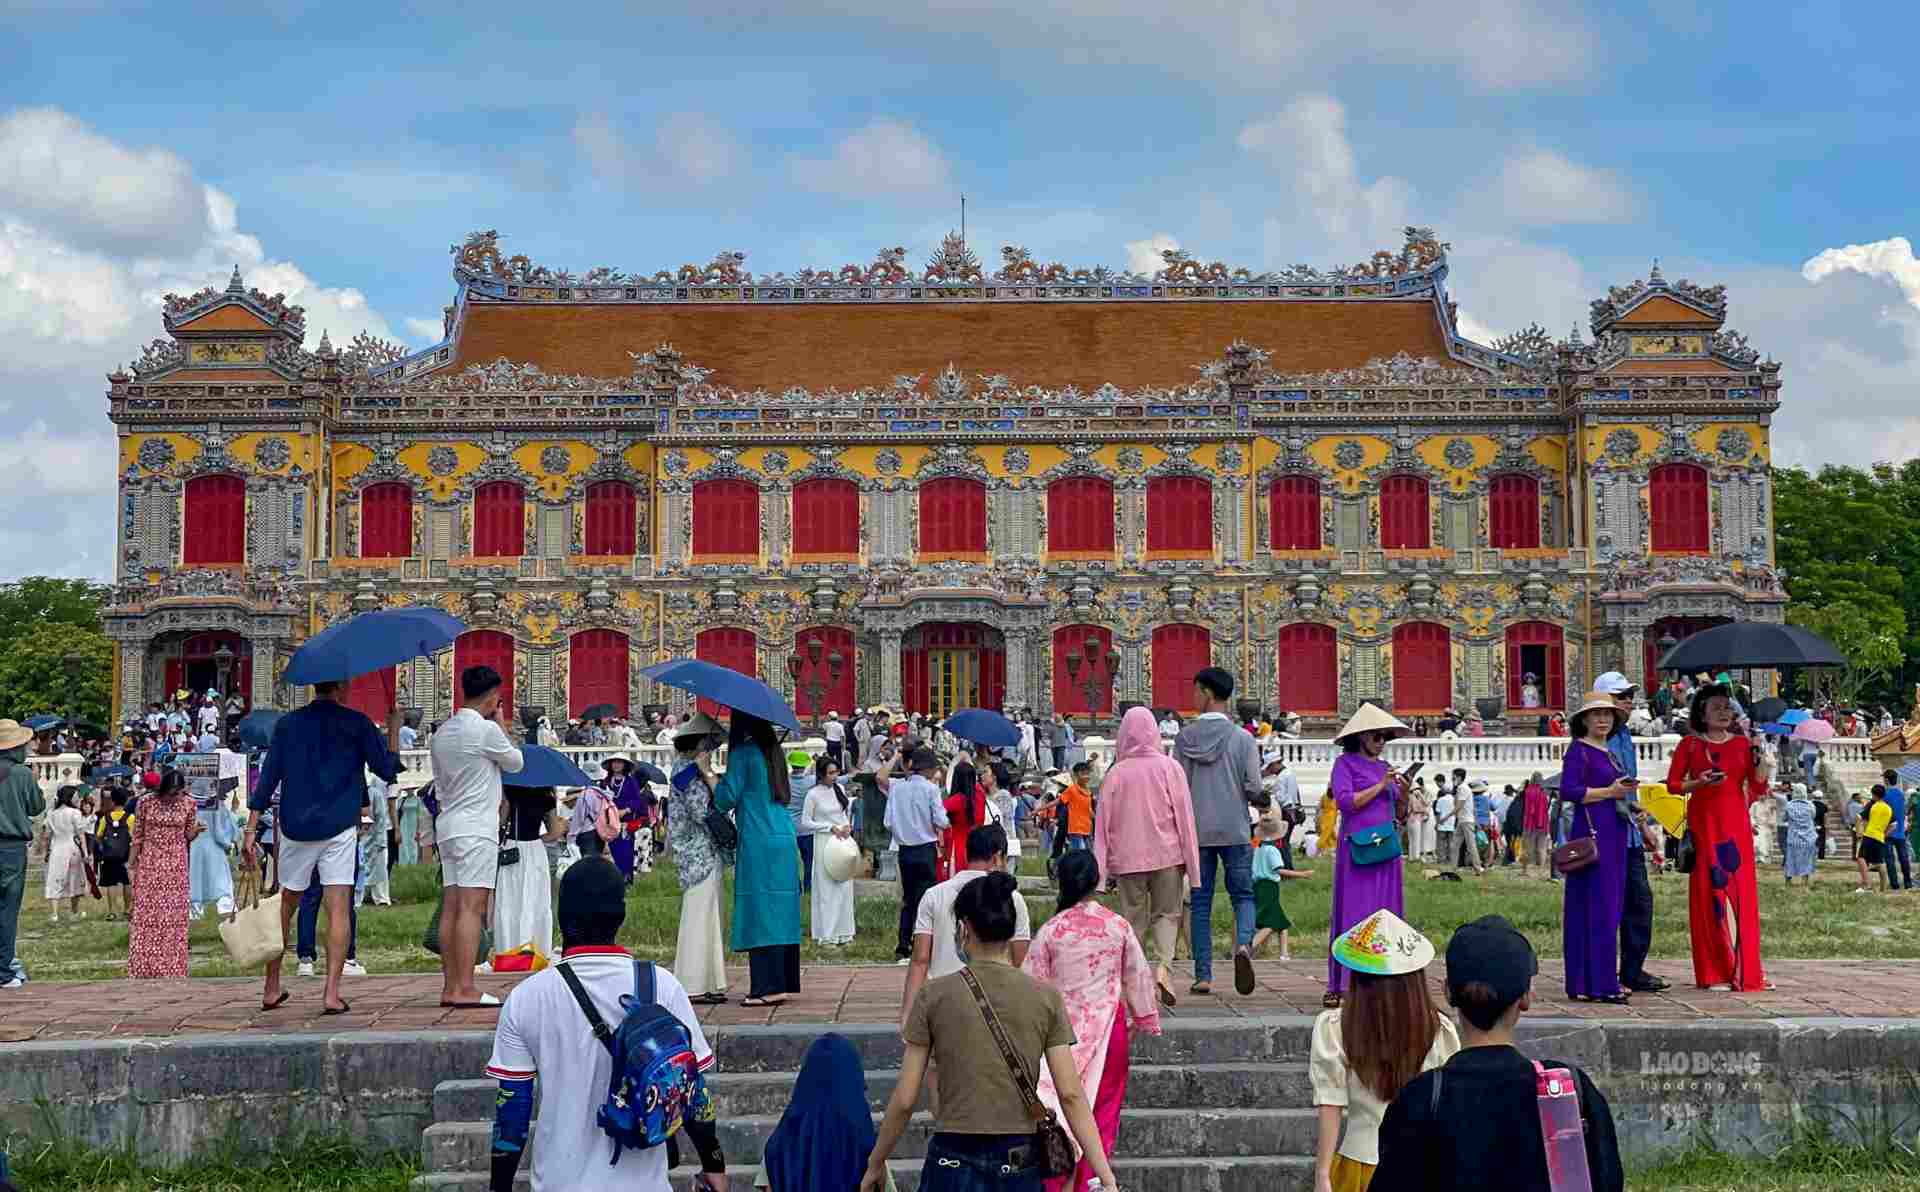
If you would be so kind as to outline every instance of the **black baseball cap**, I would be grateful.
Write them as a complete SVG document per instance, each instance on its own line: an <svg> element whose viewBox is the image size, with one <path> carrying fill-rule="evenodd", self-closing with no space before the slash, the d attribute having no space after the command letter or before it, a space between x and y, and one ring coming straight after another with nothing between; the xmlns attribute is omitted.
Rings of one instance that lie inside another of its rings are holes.
<svg viewBox="0 0 1920 1192"><path fill-rule="evenodd" d="M1455 931L1446 948L1447 988L1453 994L1470 985L1479 984L1491 989L1502 1005L1510 1005L1527 993L1538 970L1537 957L1528 939L1503 916L1488 915L1464 925Z"/></svg>

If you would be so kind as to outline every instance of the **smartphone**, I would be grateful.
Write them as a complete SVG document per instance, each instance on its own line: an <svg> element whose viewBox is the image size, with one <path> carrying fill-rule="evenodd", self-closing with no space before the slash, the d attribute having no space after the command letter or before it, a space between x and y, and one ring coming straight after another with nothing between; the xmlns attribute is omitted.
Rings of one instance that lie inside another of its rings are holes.
<svg viewBox="0 0 1920 1192"><path fill-rule="evenodd" d="M1404 770L1400 772L1401 777L1410 782L1419 774L1424 767L1424 761L1416 761Z"/></svg>

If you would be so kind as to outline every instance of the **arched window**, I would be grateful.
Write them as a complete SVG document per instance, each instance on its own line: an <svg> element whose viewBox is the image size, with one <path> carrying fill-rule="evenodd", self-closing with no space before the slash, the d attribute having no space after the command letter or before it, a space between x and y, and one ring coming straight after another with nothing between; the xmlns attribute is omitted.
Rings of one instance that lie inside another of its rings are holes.
<svg viewBox="0 0 1920 1192"><path fill-rule="evenodd" d="M1109 481L1098 477L1066 477L1047 485L1047 550L1054 554L1069 553L1111 555L1115 548L1113 487Z"/></svg>
<svg viewBox="0 0 1920 1192"><path fill-rule="evenodd" d="M1321 493L1319 480L1311 476L1287 475L1275 479L1269 490L1269 516L1270 542L1272 550L1321 550Z"/></svg>
<svg viewBox="0 0 1920 1192"><path fill-rule="evenodd" d="M1209 557L1213 551L1212 486L1205 478L1190 476L1155 477L1147 486L1147 548L1149 552Z"/></svg>
<svg viewBox="0 0 1920 1192"><path fill-rule="evenodd" d="M696 483L693 487L693 556L697 558L757 560L759 551L759 491L753 483L736 479L717 479Z"/></svg>
<svg viewBox="0 0 1920 1192"><path fill-rule="evenodd" d="M859 551L860 523L859 487L851 480L824 478L804 481L794 486L792 493L792 553L796 556L856 556Z"/></svg>
<svg viewBox="0 0 1920 1192"><path fill-rule="evenodd" d="M1503 474L1492 477L1489 492L1489 540L1492 547L1504 549L1534 549L1541 546L1539 485L1536 478L1525 474Z"/></svg>
<svg viewBox="0 0 1920 1192"><path fill-rule="evenodd" d="M1649 478L1649 507L1652 551L1703 554L1710 550L1708 476L1705 469L1689 464L1664 464L1653 469Z"/></svg>
<svg viewBox="0 0 1920 1192"><path fill-rule="evenodd" d="M185 484L182 564L187 566L240 564L245 562L245 482L237 475L216 474L192 478Z"/></svg>
<svg viewBox="0 0 1920 1192"><path fill-rule="evenodd" d="M1199 671L1211 665L1210 636L1205 627L1189 624L1170 624L1155 629L1152 636L1152 687L1154 708L1171 708L1182 715L1196 712L1194 680Z"/></svg>
<svg viewBox="0 0 1920 1192"><path fill-rule="evenodd" d="M758 677L757 640L753 632L745 629L729 627L718 627L703 631L696 636L696 658L735 670L752 677ZM712 716L720 715L720 705L703 697L698 702L698 708Z"/></svg>
<svg viewBox="0 0 1920 1192"><path fill-rule="evenodd" d="M802 669L796 688L795 710L802 718L816 718L831 710L849 718L855 705L857 652L853 635L848 629L834 626L815 626L796 633L794 657L801 659ZM813 642L819 642L819 659L816 663L811 656ZM819 709L815 709L813 701L815 684L819 687ZM837 653L840 663L836 676L833 660Z"/></svg>
<svg viewBox="0 0 1920 1192"><path fill-rule="evenodd" d="M617 715L625 717L629 709L628 680L629 644L627 636L616 631L600 629L579 632L572 635L569 644L569 716L581 717L585 709L600 704L612 704L617 710Z"/></svg>
<svg viewBox="0 0 1920 1192"><path fill-rule="evenodd" d="M1413 622L1397 626L1392 635L1392 683L1394 710L1399 715L1440 713L1451 705L1451 663L1450 636L1447 627L1438 623Z"/></svg>
<svg viewBox="0 0 1920 1192"><path fill-rule="evenodd" d="M462 701L461 677L467 668L483 665L491 667L502 677L502 700L511 716L515 678L514 669L514 640L509 634L497 631L473 630L462 634L455 640L454 651L453 695L456 705Z"/></svg>
<svg viewBox="0 0 1920 1192"><path fill-rule="evenodd" d="M1112 649L1112 632L1104 626L1079 624L1057 628L1053 635L1053 694L1055 708L1067 715L1106 715L1111 711L1118 676L1112 673L1107 657ZM1088 678L1093 702L1088 703ZM1069 659L1079 660L1070 665Z"/></svg>
<svg viewBox="0 0 1920 1192"><path fill-rule="evenodd" d="M524 491L518 483L499 481L480 485L475 490L473 506L473 555L481 557L518 557L523 553L525 540Z"/></svg>
<svg viewBox="0 0 1920 1192"><path fill-rule="evenodd" d="M1380 541L1382 549L1423 550L1431 546L1428 483L1423 477L1400 474L1386 477L1380 486Z"/></svg>
<svg viewBox="0 0 1920 1192"><path fill-rule="evenodd" d="M1333 714L1339 710L1336 634L1330 626L1313 623L1296 623L1282 627L1277 634L1278 703L1281 710L1305 714Z"/></svg>
<svg viewBox="0 0 1920 1192"><path fill-rule="evenodd" d="M403 483L381 483L368 486L361 492L361 527L360 558L399 558L411 555L413 543L412 510L413 494L410 486Z"/></svg>
<svg viewBox="0 0 1920 1192"><path fill-rule="evenodd" d="M1506 669L1507 684L1506 701L1510 711L1532 707L1564 709L1566 705L1563 631L1559 626L1544 622L1529 621L1512 624L1506 631L1507 664ZM1528 675L1534 676L1532 685L1526 682ZM1530 694L1535 702L1527 703Z"/></svg>
<svg viewBox="0 0 1920 1192"><path fill-rule="evenodd" d="M390 667L356 676L349 681L343 702L348 706L360 711L384 731L386 720L396 696L396 667Z"/></svg>
<svg viewBox="0 0 1920 1192"><path fill-rule="evenodd" d="M630 557L636 553L636 519L637 499L633 486L623 481L602 481L588 487L585 498L583 548L586 555Z"/></svg>
<svg viewBox="0 0 1920 1192"><path fill-rule="evenodd" d="M983 555L987 550L986 488L980 481L959 477L945 477L925 481L919 487L919 552L924 555Z"/></svg>

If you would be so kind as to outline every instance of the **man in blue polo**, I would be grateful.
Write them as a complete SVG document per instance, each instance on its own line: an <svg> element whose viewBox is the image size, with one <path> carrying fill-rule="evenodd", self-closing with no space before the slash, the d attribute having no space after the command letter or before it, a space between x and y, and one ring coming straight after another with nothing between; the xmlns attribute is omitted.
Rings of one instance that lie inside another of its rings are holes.
<svg viewBox="0 0 1920 1192"><path fill-rule="evenodd" d="M1627 875L1620 930L1620 970L1622 986L1636 992L1656 992L1667 989L1670 983L1646 972L1644 965L1652 939L1653 897L1646 866L1643 837L1645 814L1637 805L1637 795L1631 792L1625 799L1614 802L1618 812L1627 822ZM1626 721L1634 709L1636 688L1621 672L1611 671L1597 677L1595 691L1611 696L1620 712L1608 741L1608 752L1623 775L1638 778L1637 751Z"/></svg>
<svg viewBox="0 0 1920 1192"><path fill-rule="evenodd" d="M361 810L369 802L365 776L369 770L390 784L397 781L399 759L387 744L396 737L402 711L397 705L390 710L385 735L365 715L341 702L345 682L315 683L313 701L277 721L265 761L248 803L250 814L243 842L243 858L249 867L256 865L256 838L261 814L272 807L276 790L280 797L275 826L279 839L276 868L283 893L281 904L283 938L291 938L301 895L315 881L323 888L322 901L328 917L328 952L323 1014L336 1015L351 1009L338 990L348 944ZM272 1011L288 999L280 984L282 956L267 962L262 1007Z"/></svg>
<svg viewBox="0 0 1920 1192"><path fill-rule="evenodd" d="M1899 774L1890 769L1883 772L1883 780L1886 788L1885 799L1893 814L1886 833L1885 861L1889 890L1913 889L1907 833L1907 813L1905 792L1898 784ZM1896 860L1898 865L1898 877L1896 873Z"/></svg>

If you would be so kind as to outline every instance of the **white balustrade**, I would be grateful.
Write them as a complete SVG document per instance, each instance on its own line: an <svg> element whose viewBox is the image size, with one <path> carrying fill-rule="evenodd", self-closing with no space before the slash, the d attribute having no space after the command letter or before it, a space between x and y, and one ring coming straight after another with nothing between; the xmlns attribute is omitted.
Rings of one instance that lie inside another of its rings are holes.
<svg viewBox="0 0 1920 1192"><path fill-rule="evenodd" d="M32 773L50 804L60 786L81 782L80 771L84 758L75 752L56 755L30 756L27 760Z"/></svg>

